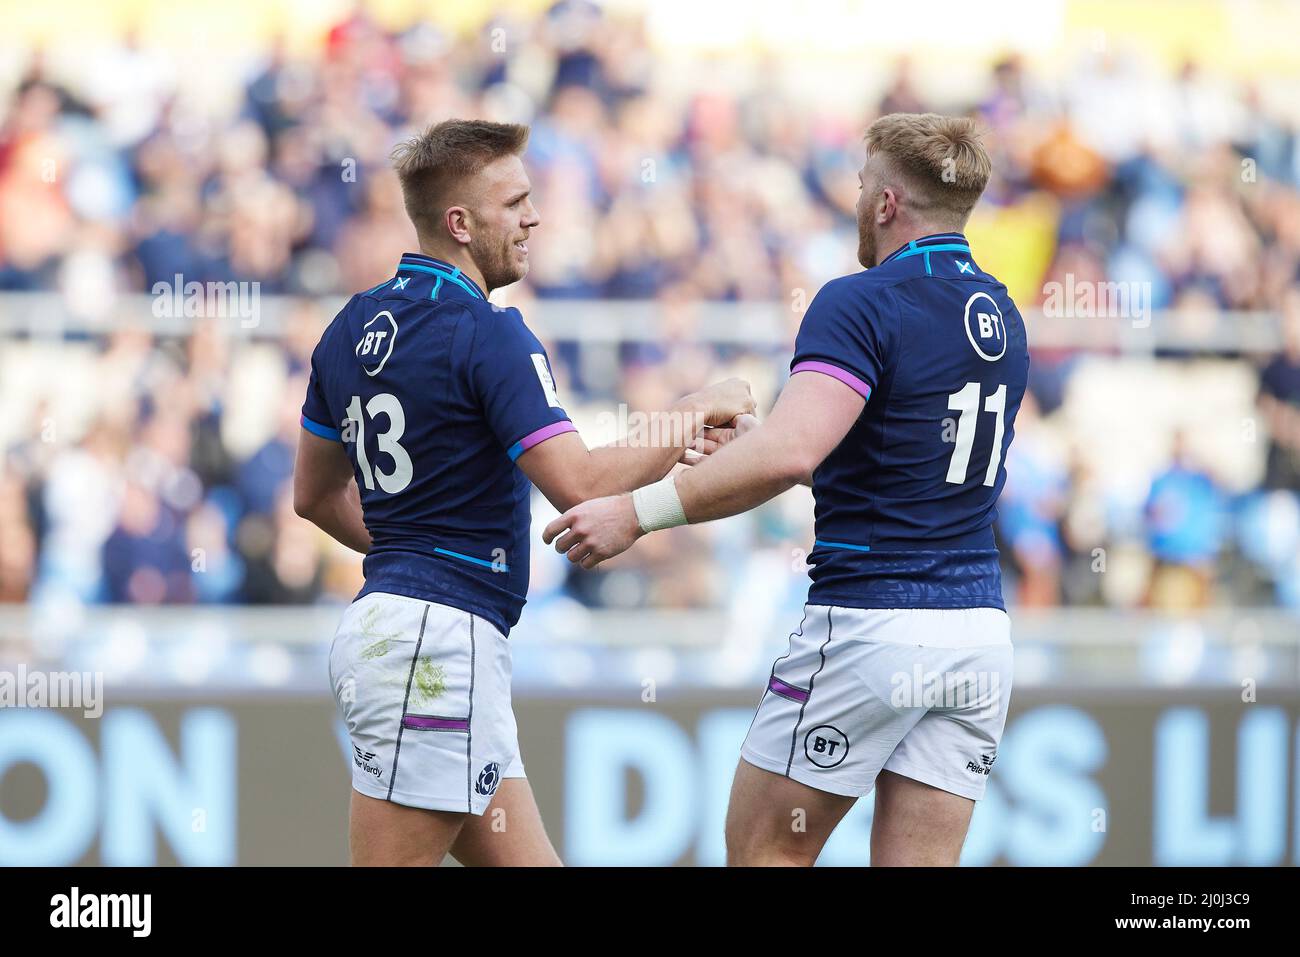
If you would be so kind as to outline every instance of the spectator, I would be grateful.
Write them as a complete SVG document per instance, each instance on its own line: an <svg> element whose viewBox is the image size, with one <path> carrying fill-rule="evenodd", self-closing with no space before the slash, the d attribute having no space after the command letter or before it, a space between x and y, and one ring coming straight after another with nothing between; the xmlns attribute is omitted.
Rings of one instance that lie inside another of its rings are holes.
<svg viewBox="0 0 1300 957"><path fill-rule="evenodd" d="M1151 580L1148 599L1151 606L1167 610L1184 611L1203 608L1210 603L1216 562L1223 544L1224 520L1222 495L1211 475L1193 464L1187 448L1186 436L1180 432L1175 436L1171 465L1154 479L1147 500L1148 544L1156 563Z"/></svg>
<svg viewBox="0 0 1300 957"><path fill-rule="evenodd" d="M1261 375L1258 403L1268 434L1269 441L1264 486L1271 489L1300 489L1300 284L1288 288L1283 301L1282 316L1284 347L1265 367Z"/></svg>

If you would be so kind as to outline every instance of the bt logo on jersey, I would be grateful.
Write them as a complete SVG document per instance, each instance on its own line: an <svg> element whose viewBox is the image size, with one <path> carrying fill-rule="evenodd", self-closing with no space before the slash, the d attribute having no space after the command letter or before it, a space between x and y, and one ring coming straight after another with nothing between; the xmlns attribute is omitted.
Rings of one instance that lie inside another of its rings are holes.
<svg viewBox="0 0 1300 957"><path fill-rule="evenodd" d="M999 334L1000 317L986 313L982 312L977 314L981 338L988 338Z"/></svg>
<svg viewBox="0 0 1300 957"><path fill-rule="evenodd" d="M373 345L377 354L384 338L388 335L386 331L380 331L378 332L367 332L363 340L360 344L358 355L369 355Z"/></svg>
<svg viewBox="0 0 1300 957"><path fill-rule="evenodd" d="M987 361L996 361L1002 358L1007 348L1006 328L1001 311L995 300L987 292L976 292L967 301L965 306L964 323L967 337L971 345L980 356Z"/></svg>
<svg viewBox="0 0 1300 957"><path fill-rule="evenodd" d="M354 353L362 362L363 372L372 377L380 372L391 356L394 347L398 329L395 319L390 311L384 309L362 326L364 334L354 347ZM377 364L372 367L370 363L378 359Z"/></svg>

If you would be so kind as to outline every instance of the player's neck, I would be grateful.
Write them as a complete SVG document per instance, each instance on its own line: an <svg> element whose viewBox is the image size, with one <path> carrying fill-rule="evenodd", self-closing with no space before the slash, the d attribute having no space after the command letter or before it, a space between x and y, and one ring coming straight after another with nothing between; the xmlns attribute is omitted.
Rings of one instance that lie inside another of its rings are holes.
<svg viewBox="0 0 1300 957"><path fill-rule="evenodd" d="M490 294L493 290L488 287L481 272L464 246L458 246L452 249L446 249L430 244L420 243L420 253L432 258L440 260L458 268L464 274L478 285L485 293Z"/></svg>

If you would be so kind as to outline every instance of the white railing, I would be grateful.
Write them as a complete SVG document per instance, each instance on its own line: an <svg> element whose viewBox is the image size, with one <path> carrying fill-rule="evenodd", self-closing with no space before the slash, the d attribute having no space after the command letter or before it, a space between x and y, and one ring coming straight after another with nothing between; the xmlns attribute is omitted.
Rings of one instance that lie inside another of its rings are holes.
<svg viewBox="0 0 1300 957"><path fill-rule="evenodd" d="M113 683L183 691L212 686L249 690L315 689L324 679L325 657L342 611L340 606L272 607L230 606L99 606L39 608L0 604L0 671L17 667L103 671ZM1219 608L1183 617L1144 611L1101 609L1011 610L1018 685L1093 687L1263 686L1300 689L1300 614L1276 608ZM591 690L638 682L648 668L671 675L675 687L740 686L766 673L794 621L743 622L720 610L558 610L544 605L528 609L511 635L517 682L534 690L555 686Z"/></svg>
<svg viewBox="0 0 1300 957"><path fill-rule="evenodd" d="M1279 350L1281 343L1280 318L1273 312L1155 312L1136 318L1087 318L1047 315L1038 309L1023 309L1031 346L1037 349L1063 348L1135 354L1164 350L1223 353L1264 353ZM174 309L155 308L157 298L142 294L125 295L91 310L75 311L60 293L0 293L0 336L50 340L66 336L103 334L122 327L138 327L163 336L187 335L203 319L166 314ZM663 307L652 300L545 300L528 304L525 315L531 327L544 338L600 345L664 339ZM789 349L799 316L788 302L728 303L702 302L695 305L690 340L718 344L741 344L758 348ZM287 313L302 301L288 296L256 296L252 306L212 316L218 327L234 338L267 339L283 334ZM332 296L318 299L323 325L346 301L346 297Z"/></svg>

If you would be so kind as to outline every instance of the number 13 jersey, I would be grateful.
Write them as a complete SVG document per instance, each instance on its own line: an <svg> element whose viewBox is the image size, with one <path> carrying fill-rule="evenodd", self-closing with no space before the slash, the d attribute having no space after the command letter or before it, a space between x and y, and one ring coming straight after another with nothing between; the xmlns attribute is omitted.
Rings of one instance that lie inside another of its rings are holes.
<svg viewBox="0 0 1300 957"><path fill-rule="evenodd" d="M302 412L302 426L318 436L343 442L351 459L372 547L364 562L365 586L359 596L378 591L434 601L485 617L505 634L518 621L528 586L531 483L514 462L527 448L575 428L559 402L545 349L525 325L518 310L492 306L476 283L452 265L420 254L405 254L393 279L353 297L326 329L313 355L311 376Z"/></svg>

